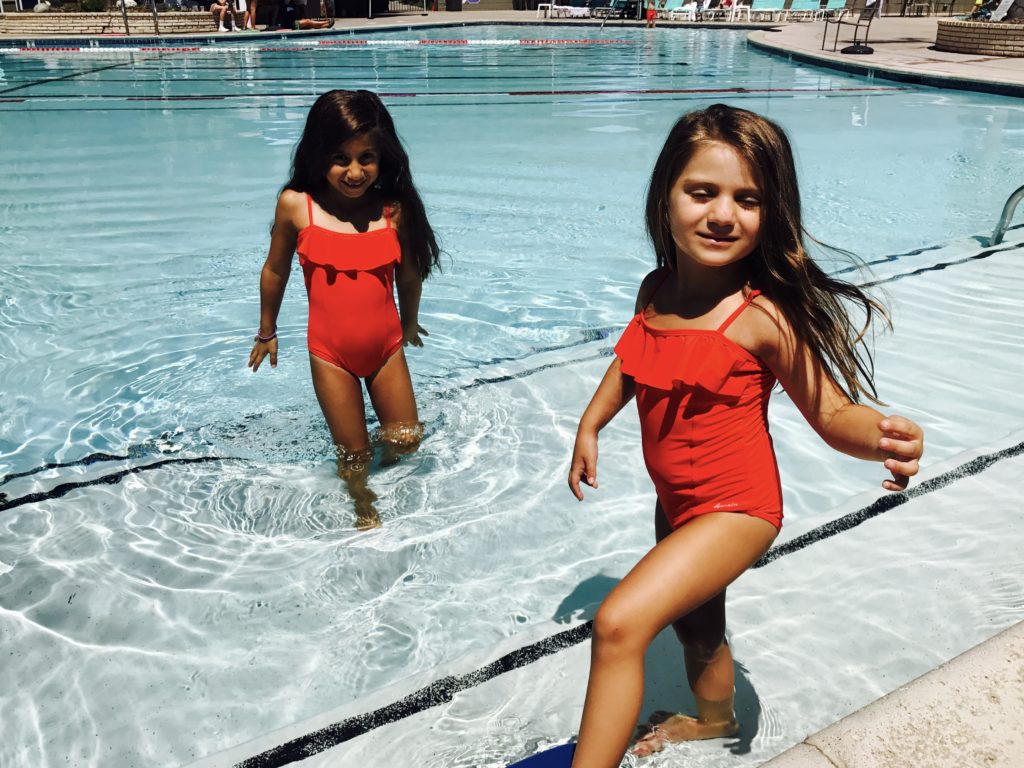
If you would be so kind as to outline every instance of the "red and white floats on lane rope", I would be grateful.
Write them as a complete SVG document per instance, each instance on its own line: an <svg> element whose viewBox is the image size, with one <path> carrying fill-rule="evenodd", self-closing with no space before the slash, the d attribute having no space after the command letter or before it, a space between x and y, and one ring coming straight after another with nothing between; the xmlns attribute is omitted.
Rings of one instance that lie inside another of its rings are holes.
<svg viewBox="0 0 1024 768"><path fill-rule="evenodd" d="M225 46L214 44L199 46L80 46L28 46L16 48L0 48L0 53L31 53L35 54L54 53L186 53L271 52L304 51L329 47L333 50L339 48L444 46L491 47L520 47L614 45L633 45L635 41L615 39L535 39L501 40L439 39L394 40L352 39L340 40L296 41L288 45L266 46Z"/></svg>

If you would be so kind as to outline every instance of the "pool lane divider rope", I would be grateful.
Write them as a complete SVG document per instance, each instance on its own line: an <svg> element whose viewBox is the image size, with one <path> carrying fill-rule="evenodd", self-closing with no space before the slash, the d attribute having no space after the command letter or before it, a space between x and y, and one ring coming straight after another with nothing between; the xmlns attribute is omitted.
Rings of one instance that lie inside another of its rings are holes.
<svg viewBox="0 0 1024 768"><path fill-rule="evenodd" d="M518 649L479 669L464 675L447 676L397 701L368 713L351 717L296 738L237 763L234 768L278 768L310 757L375 729L451 701L457 693L586 641L592 634L593 621L588 621L573 628L550 636L538 642ZM978 457L902 492L880 497L867 506L816 528L783 544L771 548L752 568L761 568L787 555L848 530L923 495L946 487L957 481L979 474L1000 461L1024 454L1024 441L1013 446Z"/></svg>
<svg viewBox="0 0 1024 768"><path fill-rule="evenodd" d="M397 92L379 91L378 95L383 99L449 97L453 96L496 97L620 96L629 96L749 94L831 94L895 92L909 90L899 86L865 86L859 87L825 88L770 88L754 89L750 88L626 89L590 89L499 91L445 91ZM171 102L248 100L274 98L303 97L309 95L303 92L275 92L258 94L236 93L213 95L158 95L136 96L125 95L53 94L32 95L22 100L49 101L116 101L135 102L148 101Z"/></svg>
<svg viewBox="0 0 1024 768"><path fill-rule="evenodd" d="M223 46L214 44L203 46L124 46L120 45L92 46L53 46L41 45L12 48L0 48L0 53L100 53L121 52L144 53L192 53L201 51L210 53L301 51L329 47L346 49L376 47L464 46L469 47L516 47L577 46L633 46L637 41L617 39L527 39L505 40L437 39L386 40L359 39L353 40L298 41L286 46Z"/></svg>

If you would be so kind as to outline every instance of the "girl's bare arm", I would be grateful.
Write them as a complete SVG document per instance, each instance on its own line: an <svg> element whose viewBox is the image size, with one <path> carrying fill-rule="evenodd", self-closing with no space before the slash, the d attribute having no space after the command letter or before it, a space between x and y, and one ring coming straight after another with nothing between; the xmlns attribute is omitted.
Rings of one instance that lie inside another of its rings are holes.
<svg viewBox="0 0 1024 768"><path fill-rule="evenodd" d="M635 386L632 378L621 371L621 360L616 357L607 370L579 423L568 481L571 491L579 500L583 499L580 482L597 489L598 434L635 395ZM657 270L645 277L639 290L635 308L637 313L648 303L657 284Z"/></svg>
<svg viewBox="0 0 1024 768"><path fill-rule="evenodd" d="M635 387L632 378L621 373L621 361L617 357L609 367L580 421L574 446L572 461L568 481L571 492L580 500L584 500L580 485L580 481L594 488L598 487L597 476L598 432L635 396Z"/></svg>
<svg viewBox="0 0 1024 768"><path fill-rule="evenodd" d="M403 251L401 260L396 271L396 284L400 318L403 331L403 344L420 347L424 345L419 335L429 336L425 329L419 326L418 317L423 281L420 275L417 261L409 250L402 228L401 207L395 206L393 210L393 224L398 232Z"/></svg>
<svg viewBox="0 0 1024 768"><path fill-rule="evenodd" d="M275 213L275 219L268 256L262 269L260 279L260 291L261 305L259 335L265 337L273 336L276 330L276 323L290 273L301 218L305 209L303 195L286 189L279 197ZM271 368L277 366L277 341L276 336L265 343L257 340L250 354L249 365L255 373L265 356L270 355Z"/></svg>
<svg viewBox="0 0 1024 768"><path fill-rule="evenodd" d="M797 338L781 313L766 300L758 299L755 303L765 311L749 313L755 327L757 352L773 372L803 416L828 445L837 450L860 459L883 462L886 469L892 473L894 479L883 481L883 487L894 491L906 488L910 477L917 474L923 449L923 431L916 423L903 416L887 416L871 406L853 403L839 387L825 365Z"/></svg>
<svg viewBox="0 0 1024 768"><path fill-rule="evenodd" d="M416 264L413 258L407 258L403 257L396 271L396 280L399 308L404 342L419 347L424 346L419 334L426 336L427 332L419 326L418 317L422 287L422 281Z"/></svg>

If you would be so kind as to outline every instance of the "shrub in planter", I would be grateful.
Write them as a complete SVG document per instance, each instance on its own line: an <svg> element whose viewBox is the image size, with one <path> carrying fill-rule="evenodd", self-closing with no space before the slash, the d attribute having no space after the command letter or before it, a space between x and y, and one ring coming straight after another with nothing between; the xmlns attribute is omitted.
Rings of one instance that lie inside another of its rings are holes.
<svg viewBox="0 0 1024 768"><path fill-rule="evenodd" d="M82 12L101 12L107 10L107 0L80 0L79 6Z"/></svg>

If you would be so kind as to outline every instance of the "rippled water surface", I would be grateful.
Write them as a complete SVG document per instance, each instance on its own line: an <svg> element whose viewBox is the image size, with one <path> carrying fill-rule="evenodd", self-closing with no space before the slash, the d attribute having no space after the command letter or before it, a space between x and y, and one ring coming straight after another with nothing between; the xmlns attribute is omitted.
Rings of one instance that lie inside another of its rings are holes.
<svg viewBox="0 0 1024 768"><path fill-rule="evenodd" d="M620 576L649 543L653 493L643 471L633 413L627 411L603 436L602 490L578 508L563 487L573 432L652 259L642 229L642 194L663 137L680 112L720 101L760 111L787 127L797 152L807 228L821 239L890 265L906 259L908 276L886 284L898 330L878 343L882 398L927 426L931 459L946 459L1024 429L1024 410L1014 393L1022 378L1020 252L914 277L936 245L977 254L1024 162L1024 113L1018 100L871 81L790 63L747 49L742 32L591 28L585 36L620 41L613 45L330 47L170 54L0 55L0 476L0 635L3 639L0 766L181 764L483 649L554 616L575 584L598 573ZM384 527L368 534L354 532L352 508L332 469L329 439L311 389L304 345L305 300L300 279L292 281L281 312L281 364L253 375L244 366L258 317L258 281L275 200L308 107L318 93L337 86L382 92L412 157L413 172L445 251L444 270L425 285L421 315L430 339L409 358L428 435L419 453L374 474ZM790 520L811 520L881 481L878 471L827 451L781 395L772 411ZM550 29L468 27L458 33L476 39L544 38ZM978 640L991 634L1012 611L996 606L971 630Z"/></svg>

